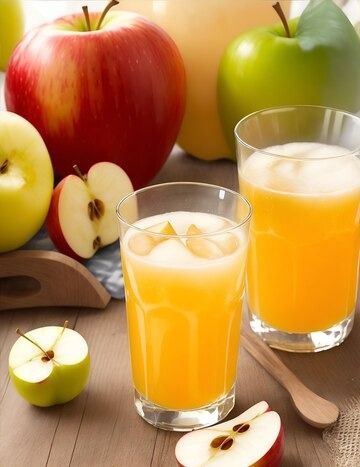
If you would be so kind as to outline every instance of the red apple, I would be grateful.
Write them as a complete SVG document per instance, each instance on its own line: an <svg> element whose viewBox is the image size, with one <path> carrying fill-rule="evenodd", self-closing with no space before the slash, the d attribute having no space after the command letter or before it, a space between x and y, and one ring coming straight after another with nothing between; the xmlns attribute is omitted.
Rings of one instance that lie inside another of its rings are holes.
<svg viewBox="0 0 360 467"><path fill-rule="evenodd" d="M46 143L56 173L62 177L70 174L75 163L79 164L86 173L95 162L106 161L117 163L126 171L136 188L144 185L154 177L164 163L174 144L181 124L185 105L185 73L182 59L174 42L163 30L148 20L134 13L119 11L108 13L97 30L100 13L94 13L89 16L90 31L83 13L66 16L30 31L15 49L9 64L5 85L6 108L24 117L36 127Z"/></svg>
<svg viewBox="0 0 360 467"><path fill-rule="evenodd" d="M117 165L107 162L103 162L93 165L86 176L68 175L54 189L46 222L49 235L55 245L59 251L75 259L80 260L92 257L98 249L111 243L118 239L118 228L116 214L116 206L120 199L128 193L133 191L130 180L124 171ZM136 219L136 205L130 206L131 211L128 215Z"/></svg>
<svg viewBox="0 0 360 467"><path fill-rule="evenodd" d="M207 466L232 467L239 466L276 467L280 465L284 449L284 433L279 415L270 409L269 405L263 400L232 420L204 429L188 433L178 441L175 452L178 463L184 467L202 467Z"/></svg>

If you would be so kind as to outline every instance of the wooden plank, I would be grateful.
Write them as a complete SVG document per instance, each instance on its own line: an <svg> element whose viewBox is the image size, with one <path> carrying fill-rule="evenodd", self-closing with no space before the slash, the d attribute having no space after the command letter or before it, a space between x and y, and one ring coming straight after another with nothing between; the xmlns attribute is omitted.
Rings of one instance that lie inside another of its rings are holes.
<svg viewBox="0 0 360 467"><path fill-rule="evenodd" d="M124 304L113 300L105 312L86 312L80 314L76 327L89 343L91 354L91 363L92 367L89 393L77 437L75 449L70 459L69 465L82 466L94 465L94 458L97 466L110 465L137 466L150 464L156 434L156 430L141 420L135 411L133 404L133 390L131 380L126 327L126 318ZM53 445L50 465L56 466L60 454L67 447L62 431L67 429L67 423L61 419L59 427L59 435L55 437Z"/></svg>

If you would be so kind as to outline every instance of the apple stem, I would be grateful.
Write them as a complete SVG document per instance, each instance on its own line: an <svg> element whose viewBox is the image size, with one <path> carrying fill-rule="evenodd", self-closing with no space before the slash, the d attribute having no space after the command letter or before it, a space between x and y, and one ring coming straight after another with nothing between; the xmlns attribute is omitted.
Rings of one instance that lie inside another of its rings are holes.
<svg viewBox="0 0 360 467"><path fill-rule="evenodd" d="M111 0L105 8L99 20L97 25L96 30L99 30L104 19L110 9L114 6L119 4L119 1L115 0Z"/></svg>
<svg viewBox="0 0 360 467"><path fill-rule="evenodd" d="M49 351L49 353L43 349L40 345L28 337L18 328L16 329L16 333L30 342L41 350L50 361L52 359L54 355L52 351Z"/></svg>
<svg viewBox="0 0 360 467"><path fill-rule="evenodd" d="M288 23L285 15L279 2L278 2L272 6L280 18L285 30L287 37L290 38L292 37L290 31Z"/></svg>
<svg viewBox="0 0 360 467"><path fill-rule="evenodd" d="M91 25L89 13L88 8L88 6L86 5L82 7L83 12L85 17L85 20L87 25L88 31L91 31Z"/></svg>
<svg viewBox="0 0 360 467"><path fill-rule="evenodd" d="M72 166L74 167L73 168L76 174L85 182L87 182L87 176L83 174L77 165L76 164Z"/></svg>

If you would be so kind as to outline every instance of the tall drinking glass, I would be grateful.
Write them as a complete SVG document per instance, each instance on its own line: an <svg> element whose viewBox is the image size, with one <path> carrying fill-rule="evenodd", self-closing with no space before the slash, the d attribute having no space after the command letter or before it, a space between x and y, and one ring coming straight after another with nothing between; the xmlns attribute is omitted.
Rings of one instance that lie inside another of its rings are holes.
<svg viewBox="0 0 360 467"><path fill-rule="evenodd" d="M117 211L120 224L121 251L125 285L129 340L136 409L145 420L158 427L170 430L185 431L213 424L224 418L233 407L242 304L244 292L245 270L249 221L251 214L250 204L236 192L218 186L186 182L157 185L139 190L127 196L119 203ZM139 212L135 216L134 205Z"/></svg>
<svg viewBox="0 0 360 467"><path fill-rule="evenodd" d="M273 347L294 352L311 352L328 349L341 343L352 330L357 296L360 229L360 163L359 159L360 137L360 119L352 114L328 108L312 106L296 106L283 108L266 109L247 116L237 124L235 131L241 192L249 199L254 211L250 231L247 289L251 328Z"/></svg>

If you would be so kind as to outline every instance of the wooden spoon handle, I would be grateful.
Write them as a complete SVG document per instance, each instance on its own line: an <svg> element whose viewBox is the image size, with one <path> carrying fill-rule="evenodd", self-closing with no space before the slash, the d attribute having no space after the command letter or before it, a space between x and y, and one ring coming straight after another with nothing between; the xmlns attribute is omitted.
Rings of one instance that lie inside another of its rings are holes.
<svg viewBox="0 0 360 467"><path fill-rule="evenodd" d="M305 387L301 381L291 372L267 344L258 337L247 327L243 326L241 334L241 341L243 346L263 367L265 369L286 389L291 393L294 388L301 386Z"/></svg>
<svg viewBox="0 0 360 467"><path fill-rule="evenodd" d="M19 250L10 253L0 254L0 310L48 306L77 306L82 307L105 308L111 297L98 280L83 265L71 258L54 251L33 251Z"/></svg>

